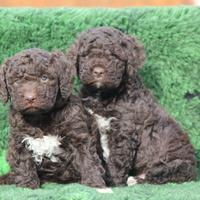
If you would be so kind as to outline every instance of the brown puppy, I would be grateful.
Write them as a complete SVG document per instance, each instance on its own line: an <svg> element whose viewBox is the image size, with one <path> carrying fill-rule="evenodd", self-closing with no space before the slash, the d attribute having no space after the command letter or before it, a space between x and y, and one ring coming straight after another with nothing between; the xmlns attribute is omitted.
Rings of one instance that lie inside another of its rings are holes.
<svg viewBox="0 0 200 200"><path fill-rule="evenodd" d="M102 187L106 186L102 177L104 172L97 155L92 149L95 143L89 138L88 129L85 120L81 103L78 98L71 94L72 88L72 82L74 75L74 70L69 64L61 52L50 53L46 51L38 49L28 49L13 56L4 63L0 70L0 96L5 103L10 100L11 104L9 113L10 125L9 146L7 159L11 167L11 172L7 175L0 177L0 184L15 184L22 187L38 188L45 181L62 183L77 182L95 187ZM93 155L89 154L92 150Z"/></svg>
<svg viewBox="0 0 200 200"><path fill-rule="evenodd" d="M101 159L106 170L106 182L110 185L122 185L126 184L127 178L131 174L137 177L128 180L128 184L139 182L158 183L190 181L196 179L196 161L193 148L189 141L188 137L181 129L177 122L170 117L156 102L150 91L144 87L141 80L138 75L138 69L142 66L145 57L143 48L136 39L127 35L116 29L107 27L99 27L82 33L77 39L74 44L69 50L67 56L68 60L76 67L78 75L82 83L81 92L81 96L88 115L88 123L90 130L97 139L97 148ZM98 130L94 131L97 124Z"/></svg>

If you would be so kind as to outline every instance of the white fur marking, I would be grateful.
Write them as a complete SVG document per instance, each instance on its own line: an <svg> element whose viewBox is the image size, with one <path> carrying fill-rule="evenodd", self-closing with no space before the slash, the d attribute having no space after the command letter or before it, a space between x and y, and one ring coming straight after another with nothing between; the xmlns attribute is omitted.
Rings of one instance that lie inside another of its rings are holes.
<svg viewBox="0 0 200 200"><path fill-rule="evenodd" d="M95 117L98 125L99 130L102 134L106 134L110 129L110 122L115 119L117 118L112 117L106 118L101 116L97 114L94 114Z"/></svg>
<svg viewBox="0 0 200 200"><path fill-rule="evenodd" d="M110 152L108 142L108 137L107 133L109 132L110 128L110 122L113 120L117 120L115 119L117 118L113 117L106 118L94 113L91 109L86 108L86 109L89 113L90 114L94 116L96 120L101 137L100 138L101 146L103 150L103 156L106 162L108 160Z"/></svg>
<svg viewBox="0 0 200 200"><path fill-rule="evenodd" d="M144 174L140 174L138 177L142 179L145 179L146 178L146 174L142 173Z"/></svg>
<svg viewBox="0 0 200 200"><path fill-rule="evenodd" d="M101 146L103 150L103 157L105 161L107 161L109 157L110 152L108 142L108 136L104 134L102 134L100 138Z"/></svg>
<svg viewBox="0 0 200 200"><path fill-rule="evenodd" d="M112 189L110 188L97 188L97 190L96 188L97 192L102 193L113 193Z"/></svg>
<svg viewBox="0 0 200 200"><path fill-rule="evenodd" d="M129 176L127 180L127 184L128 186L132 186L137 184L137 179L132 176Z"/></svg>
<svg viewBox="0 0 200 200"><path fill-rule="evenodd" d="M106 162L108 160L110 152L108 142L108 137L107 133L108 135L110 128L110 123L111 121L117 119L113 117L106 118L101 116L97 114L94 114L95 118L97 122L98 128L101 136L100 139L101 144L103 151L103 156Z"/></svg>
<svg viewBox="0 0 200 200"><path fill-rule="evenodd" d="M101 82L96 82L96 87L99 88L103 85L102 84Z"/></svg>
<svg viewBox="0 0 200 200"><path fill-rule="evenodd" d="M137 178L144 179L145 179L146 175L147 174L142 173L144 174L141 174L135 177L131 176L129 176L127 180L127 184L128 186L132 186L138 183L137 180Z"/></svg>
<svg viewBox="0 0 200 200"><path fill-rule="evenodd" d="M32 151L32 157L33 157L35 162L39 165L41 164L44 157L50 158L49 159L53 162L59 162L59 158L55 157L64 151L59 147L60 145L61 137L48 135L49 136L44 136L41 138L34 138L29 136L25 137L22 141L22 143L25 143L25 147L30 151Z"/></svg>

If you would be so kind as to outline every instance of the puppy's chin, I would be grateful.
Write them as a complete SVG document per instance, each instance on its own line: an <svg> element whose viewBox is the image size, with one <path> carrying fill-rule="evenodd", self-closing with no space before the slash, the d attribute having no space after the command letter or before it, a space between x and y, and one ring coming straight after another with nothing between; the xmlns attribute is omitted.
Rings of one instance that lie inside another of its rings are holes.
<svg viewBox="0 0 200 200"><path fill-rule="evenodd" d="M105 93L114 91L118 88L118 84L112 84L111 82L95 81L91 83L89 83L83 82L83 85L90 91L94 93L102 92Z"/></svg>
<svg viewBox="0 0 200 200"><path fill-rule="evenodd" d="M89 85L87 85L88 88L95 92L96 90L96 92L101 91L107 90L107 89L106 85L102 82L95 82Z"/></svg>
<svg viewBox="0 0 200 200"><path fill-rule="evenodd" d="M104 84L101 82L95 82L94 87L96 87L98 89L104 88Z"/></svg>
<svg viewBox="0 0 200 200"><path fill-rule="evenodd" d="M117 87L118 89L118 85L116 85L108 83L99 82L95 82L93 85L94 88L98 91L105 91L103 92L115 90Z"/></svg>
<svg viewBox="0 0 200 200"><path fill-rule="evenodd" d="M46 113L51 110L49 109L51 108L47 108L43 109L45 108L34 107L31 107L27 108L20 110L21 113L25 115L36 115Z"/></svg>
<svg viewBox="0 0 200 200"><path fill-rule="evenodd" d="M102 90L104 88L104 84L102 82L98 82L94 81L95 82L88 82L90 83L86 82L83 82L83 85L87 87L89 89L93 91L100 90Z"/></svg>

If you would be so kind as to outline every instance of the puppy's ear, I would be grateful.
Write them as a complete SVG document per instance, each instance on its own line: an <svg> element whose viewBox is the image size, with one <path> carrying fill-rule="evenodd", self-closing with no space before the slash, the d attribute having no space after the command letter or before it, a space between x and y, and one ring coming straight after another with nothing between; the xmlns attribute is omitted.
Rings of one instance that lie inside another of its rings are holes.
<svg viewBox="0 0 200 200"><path fill-rule="evenodd" d="M128 75L132 76L135 72L136 73L139 68L144 64L145 58L145 52L143 46L138 42L136 38L129 36L125 36L124 40L121 41L121 45L126 53L127 65L127 71Z"/></svg>
<svg viewBox="0 0 200 200"><path fill-rule="evenodd" d="M77 75L79 75L79 68L78 61L80 49L79 51L79 44L80 46L78 39L77 42L76 40L74 44L72 44L72 45L67 51L66 55L66 59L67 59L71 66L71 67L75 69Z"/></svg>
<svg viewBox="0 0 200 200"><path fill-rule="evenodd" d="M6 80L6 63L4 64L0 67L0 96L1 100L5 103L7 103L7 102L9 98L9 94L7 89Z"/></svg>
<svg viewBox="0 0 200 200"><path fill-rule="evenodd" d="M71 94L72 93L73 81L75 74L75 68L71 66L67 60L65 55L61 52L57 51L52 53L52 61L54 64L54 66L57 70L58 68L59 86L61 95L63 99L67 100L68 98Z"/></svg>

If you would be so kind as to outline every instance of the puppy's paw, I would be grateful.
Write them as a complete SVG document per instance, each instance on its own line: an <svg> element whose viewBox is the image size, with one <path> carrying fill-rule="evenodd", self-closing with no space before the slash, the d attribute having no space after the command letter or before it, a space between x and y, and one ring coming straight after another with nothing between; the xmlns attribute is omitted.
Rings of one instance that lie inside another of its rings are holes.
<svg viewBox="0 0 200 200"><path fill-rule="evenodd" d="M136 185L138 182L137 183L137 178L132 176L129 176L127 180L127 185L130 186Z"/></svg>
<svg viewBox="0 0 200 200"><path fill-rule="evenodd" d="M21 187L25 188L36 189L40 188L40 185L35 183L27 183L25 184L16 184L17 187Z"/></svg>
<svg viewBox="0 0 200 200"><path fill-rule="evenodd" d="M144 172L142 175L141 173L138 177L138 178L143 179L147 178L146 177L146 174Z"/></svg>
<svg viewBox="0 0 200 200"><path fill-rule="evenodd" d="M131 186L141 183L145 183L146 174L144 173L142 174L141 174L137 176L133 177L134 176L129 176L127 180L127 186Z"/></svg>
<svg viewBox="0 0 200 200"><path fill-rule="evenodd" d="M40 188L40 181L38 177L33 177L32 179L28 179L28 180L23 177L20 177L19 176L15 178L17 179L15 180L19 180L19 178L21 179L20 180L17 184L16 182L16 186L19 187L34 189L36 189Z"/></svg>
<svg viewBox="0 0 200 200"><path fill-rule="evenodd" d="M113 193L112 189L110 188L96 188L96 191L100 193Z"/></svg>

